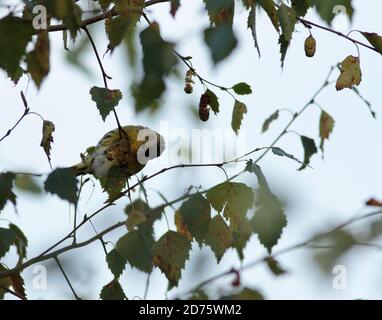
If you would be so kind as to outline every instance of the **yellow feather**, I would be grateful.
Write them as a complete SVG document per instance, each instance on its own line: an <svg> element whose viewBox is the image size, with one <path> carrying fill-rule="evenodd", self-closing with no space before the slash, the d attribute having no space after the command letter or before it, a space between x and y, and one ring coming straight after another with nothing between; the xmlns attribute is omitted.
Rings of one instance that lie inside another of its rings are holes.
<svg viewBox="0 0 382 320"><path fill-rule="evenodd" d="M114 166L119 166L124 169L129 177L137 173L143 169L145 164L139 163L137 156L140 147L144 145L147 141L138 141L138 135L140 130L147 129L154 133L157 137L157 148L159 152L158 156L163 152L164 146L163 138L157 133L147 128L140 126L124 126L121 131L117 128L105 134L100 140L95 148L88 153L82 161L74 166L73 167L77 175L88 174L92 174L100 178L106 175L109 169Z"/></svg>

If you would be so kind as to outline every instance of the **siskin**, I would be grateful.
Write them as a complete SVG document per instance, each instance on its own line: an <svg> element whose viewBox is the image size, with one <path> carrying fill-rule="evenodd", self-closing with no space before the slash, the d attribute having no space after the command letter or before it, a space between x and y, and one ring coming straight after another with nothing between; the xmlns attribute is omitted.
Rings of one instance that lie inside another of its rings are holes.
<svg viewBox="0 0 382 320"><path fill-rule="evenodd" d="M72 167L77 175L91 174L98 178L103 178L107 176L109 170L113 167L121 167L126 173L127 177L134 175L143 169L149 160L159 157L163 152L165 148L164 138L156 132L146 127L130 125L115 129L107 133L98 143L96 147L89 148L86 155L83 157L81 162Z"/></svg>

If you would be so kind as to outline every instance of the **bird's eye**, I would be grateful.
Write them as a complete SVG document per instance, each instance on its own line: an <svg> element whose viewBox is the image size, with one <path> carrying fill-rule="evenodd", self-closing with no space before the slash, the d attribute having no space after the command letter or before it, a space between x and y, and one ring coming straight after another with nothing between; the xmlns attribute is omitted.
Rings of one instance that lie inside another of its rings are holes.
<svg viewBox="0 0 382 320"><path fill-rule="evenodd" d="M148 148L145 152L145 156L147 159L148 157L149 159L150 151Z"/></svg>

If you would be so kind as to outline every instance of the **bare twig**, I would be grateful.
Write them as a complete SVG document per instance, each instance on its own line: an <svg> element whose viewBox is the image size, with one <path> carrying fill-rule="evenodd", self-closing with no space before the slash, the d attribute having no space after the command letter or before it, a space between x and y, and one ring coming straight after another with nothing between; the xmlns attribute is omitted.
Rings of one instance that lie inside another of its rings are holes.
<svg viewBox="0 0 382 320"><path fill-rule="evenodd" d="M69 286L72 292L76 299L77 300L81 300L76 293L71 283L62 266L57 256L54 257L54 258L65 279Z"/></svg>
<svg viewBox="0 0 382 320"><path fill-rule="evenodd" d="M315 100L320 93L330 84L329 79L335 67L331 67L329 72L325 79L324 83L320 86L320 88L316 91L312 97L298 112L294 114L292 118L287 124L283 130L275 139L270 146L270 148L264 151L254 162L257 163L270 151L272 146L275 146L278 141L286 134L288 130L297 118L311 105L315 103Z"/></svg>
<svg viewBox="0 0 382 320"><path fill-rule="evenodd" d="M300 17L296 18L305 26L315 27L329 32L335 34L348 40L357 45L359 45L371 50L376 51L374 52L381 53L375 48L367 44L357 40L349 36L344 34L341 32L322 25L313 22Z"/></svg>
<svg viewBox="0 0 382 320"><path fill-rule="evenodd" d="M98 52L98 50L94 41L86 25L81 28L84 30L88 37L96 57L99 66L101 70L102 75L105 88L108 89L108 84L107 80L112 78L106 74L102 61ZM119 129L120 135L121 137L122 135L122 131L125 135L126 134L123 129L120 122L118 115L115 109L116 108L113 108L113 112Z"/></svg>
<svg viewBox="0 0 382 320"><path fill-rule="evenodd" d="M40 255L27 261L24 263L19 265L12 269L7 270L3 272L0 272L0 278L6 277L21 271L28 267L37 263L51 259L54 259L65 252L69 251L86 246L93 242L98 240L105 235L116 229L125 225L125 221L121 221L109 227L95 236L85 241L76 243L77 244L71 244L59 249L54 252L44 255Z"/></svg>
<svg viewBox="0 0 382 320"><path fill-rule="evenodd" d="M24 107L24 111L23 113L16 123L6 132L2 138L0 138L0 142L1 142L12 133L12 132L21 122L29 113L30 110L26 101L23 91L20 91L20 93L23 103Z"/></svg>

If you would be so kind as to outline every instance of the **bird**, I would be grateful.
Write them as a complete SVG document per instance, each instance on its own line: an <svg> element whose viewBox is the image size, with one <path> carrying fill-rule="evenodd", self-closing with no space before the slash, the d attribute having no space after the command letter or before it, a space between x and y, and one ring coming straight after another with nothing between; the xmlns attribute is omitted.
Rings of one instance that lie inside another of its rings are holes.
<svg viewBox="0 0 382 320"><path fill-rule="evenodd" d="M123 169L126 178L133 176L142 170L149 160L159 157L163 152L165 148L165 143L163 137L155 131L149 128L138 125L122 126L110 131L103 136L95 147L88 148L85 155L81 155L82 161L71 167L77 176L82 175L91 174L97 178L101 179L106 178L110 169L116 167Z"/></svg>

